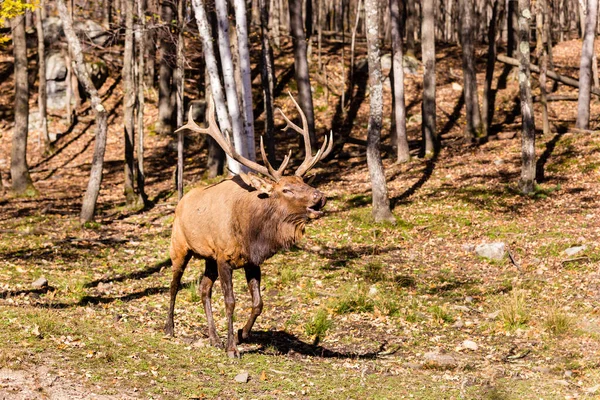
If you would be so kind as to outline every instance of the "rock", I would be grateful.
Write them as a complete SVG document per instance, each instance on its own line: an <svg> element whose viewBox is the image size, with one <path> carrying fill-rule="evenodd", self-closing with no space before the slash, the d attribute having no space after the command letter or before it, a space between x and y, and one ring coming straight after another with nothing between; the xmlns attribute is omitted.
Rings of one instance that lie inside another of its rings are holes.
<svg viewBox="0 0 600 400"><path fill-rule="evenodd" d="M473 341L469 340L465 340L464 342L463 340L462 347L464 348L475 351L478 350L478 344Z"/></svg>
<svg viewBox="0 0 600 400"><path fill-rule="evenodd" d="M404 55L403 60L403 67L405 74L408 74L413 75L417 74L419 66L421 65L421 62L416 58L412 56L408 55Z"/></svg>
<svg viewBox="0 0 600 400"><path fill-rule="evenodd" d="M40 277L32 283L32 287L35 289L39 289L44 288L48 286L48 280L44 277Z"/></svg>
<svg viewBox="0 0 600 400"><path fill-rule="evenodd" d="M67 68L65 59L63 55L59 52L54 51L46 55L46 70L46 80L65 80L67 73Z"/></svg>
<svg viewBox="0 0 600 400"><path fill-rule="evenodd" d="M453 368L457 366L457 360L452 355L448 354L441 353L436 351L432 352L428 352L424 354L424 358L426 362L426 365L430 367L446 369Z"/></svg>
<svg viewBox="0 0 600 400"><path fill-rule="evenodd" d="M476 246L475 251L478 256L488 259L495 260L499 260L503 259L506 253L506 247L505 243L501 242L496 242L494 243L486 243Z"/></svg>
<svg viewBox="0 0 600 400"><path fill-rule="evenodd" d="M474 300L472 296L466 296L465 298L465 302L468 303L473 303Z"/></svg>
<svg viewBox="0 0 600 400"><path fill-rule="evenodd" d="M504 164L504 160L503 160L499 158L498 158L494 160L494 164L497 166L503 165Z"/></svg>
<svg viewBox="0 0 600 400"><path fill-rule="evenodd" d="M583 246L576 246L568 248L565 251L564 249L564 254L565 254L570 257L575 255L587 249L587 246L585 245L581 245Z"/></svg>
<svg viewBox="0 0 600 400"><path fill-rule="evenodd" d="M422 367L423 366L419 363L413 362L405 362L402 366L409 369L421 369Z"/></svg>
<svg viewBox="0 0 600 400"><path fill-rule="evenodd" d="M236 382L241 383L247 383L249 378L249 373L246 371L242 371L234 378Z"/></svg>
<svg viewBox="0 0 600 400"><path fill-rule="evenodd" d="M572 378L573 376L573 372L570 370L566 370L564 373L564 377L567 378Z"/></svg>
<svg viewBox="0 0 600 400"><path fill-rule="evenodd" d="M496 311L488 314L487 315L486 317L491 320L495 320L497 318L501 311L499 310Z"/></svg>
<svg viewBox="0 0 600 400"><path fill-rule="evenodd" d="M64 38L64 33L61 19L57 17L51 17L49 16L43 20L44 43L48 46L59 41L63 36Z"/></svg>
<svg viewBox="0 0 600 400"><path fill-rule="evenodd" d="M459 329L463 328L465 324L464 323L463 321L459 319L451 326L454 328Z"/></svg>

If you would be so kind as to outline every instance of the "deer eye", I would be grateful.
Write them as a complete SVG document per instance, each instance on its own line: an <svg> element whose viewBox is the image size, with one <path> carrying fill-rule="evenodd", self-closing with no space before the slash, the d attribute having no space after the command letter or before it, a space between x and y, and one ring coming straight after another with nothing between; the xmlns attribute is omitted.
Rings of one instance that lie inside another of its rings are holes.
<svg viewBox="0 0 600 400"><path fill-rule="evenodd" d="M285 194L293 194L292 190L288 189L289 188L285 188L281 191Z"/></svg>

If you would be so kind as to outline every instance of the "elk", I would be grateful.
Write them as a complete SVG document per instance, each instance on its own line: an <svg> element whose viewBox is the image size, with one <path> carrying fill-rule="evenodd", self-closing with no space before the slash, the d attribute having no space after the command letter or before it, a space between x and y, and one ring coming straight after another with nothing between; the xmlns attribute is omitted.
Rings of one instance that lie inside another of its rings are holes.
<svg viewBox="0 0 600 400"><path fill-rule="evenodd" d="M266 178L250 173L243 173L212 186L192 189L180 201L176 208L170 247L170 255L172 262L172 279L170 287L170 304L164 331L172 337L174 333L174 308L183 273L192 256L205 260L205 269L199 289L206 316L210 344L222 348L222 343L217 334L213 317L211 302L213 283L220 277L225 304L228 330L225 348L229 358L240 357L236 344L247 339L256 319L262 313L263 303L260 292L261 274L260 265L279 251L288 248L302 238L307 222L322 216L326 200L325 194L303 182L303 176L321 160L330 153L333 146L333 135L326 136L321 147L313 157L311 148L306 118L300 107L292 97L294 103L302 119L302 129L292 122L278 109L286 123L285 129L290 128L303 136L306 157L292 176L283 175L291 157L291 150L284 158L279 168L275 170L267 160L261 136L260 149L264 166L239 155L236 151L229 136L224 136L217 126L214 113L214 103L209 100L208 119L208 128L202 128L194 122L190 111L187 124L178 129L211 135L229 157ZM235 302L232 280L233 269L244 269L252 301L251 315L246 323L234 338L233 317Z"/></svg>

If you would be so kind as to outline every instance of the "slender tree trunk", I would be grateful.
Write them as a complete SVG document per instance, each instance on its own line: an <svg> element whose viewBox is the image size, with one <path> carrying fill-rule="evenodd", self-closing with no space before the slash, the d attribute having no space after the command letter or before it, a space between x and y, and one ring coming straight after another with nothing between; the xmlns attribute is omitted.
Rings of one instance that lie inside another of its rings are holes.
<svg viewBox="0 0 600 400"><path fill-rule="evenodd" d="M316 147L316 141L313 102L312 98L307 57L307 46L305 33L303 28L302 7L302 0L289 0L290 29L293 41L294 55L295 77L297 83L299 94L299 103L306 117L310 136L311 146Z"/></svg>
<svg viewBox="0 0 600 400"><path fill-rule="evenodd" d="M421 31L422 35L422 62L424 67L423 86L422 119L422 133L424 145L424 152L426 156L432 154L437 151L436 132L436 90L435 67L435 42L434 19L434 0L423 0L422 19L422 27Z"/></svg>
<svg viewBox="0 0 600 400"><path fill-rule="evenodd" d="M149 21L151 25L151 29L149 29L145 32L147 45L147 55L145 65L146 65L145 78L146 86L149 88L154 88L156 73L156 67L157 31L156 27L157 21L156 15L158 14L157 0L147 0L147 6L150 16Z"/></svg>
<svg viewBox="0 0 600 400"><path fill-rule="evenodd" d="M391 27L393 79L394 83L393 89L395 124L395 132L397 151L397 162L407 162L410 158L408 142L406 132L406 116L405 107L404 84L403 56L401 28L401 18L399 4L399 0L390 0Z"/></svg>
<svg viewBox="0 0 600 400"><path fill-rule="evenodd" d="M238 42L239 59L241 76L242 83L241 88L242 105L244 125L243 127L245 139L247 146L247 154L251 160L255 159L256 150L255 147L254 124L252 93L250 56L249 43L246 14L246 6L244 0L234 0L235 15L236 21L236 30Z"/></svg>
<svg viewBox="0 0 600 400"><path fill-rule="evenodd" d="M161 37L160 52L159 75L159 99L158 104L159 118L156 130L161 133L171 133L173 130L174 105L172 100L173 82L173 70L176 62L175 58L176 50L171 31L172 22L175 18L172 1L168 0L162 0L161 9L161 21L164 26L162 27L163 31Z"/></svg>
<svg viewBox="0 0 600 400"><path fill-rule="evenodd" d="M122 73L124 96L123 102L124 136L124 192L127 206L134 206L139 198L135 192L134 181L134 172L135 166L134 153L135 131L135 114L136 94L133 71L134 53L134 43L133 20L134 12L132 2L127 1L125 4L125 41Z"/></svg>
<svg viewBox="0 0 600 400"><path fill-rule="evenodd" d="M465 139L471 141L476 137L481 137L483 130L479 108L475 64L474 25L473 15L474 1L470 0L459 0L461 42L462 50L462 59L464 86L464 97L466 109L466 116Z"/></svg>
<svg viewBox="0 0 600 400"><path fill-rule="evenodd" d="M52 150L52 145L50 139L48 130L47 109L46 73L45 54L45 49L42 13L42 9L45 5L43 0L42 0L39 7L35 11L36 27L38 43L38 75L39 79L38 96L38 104L41 126L42 135L44 143L45 152L49 154Z"/></svg>
<svg viewBox="0 0 600 400"><path fill-rule="evenodd" d="M280 48L280 15L281 11L280 6L280 0L267 0L271 2L270 13L270 21L269 28L271 39L272 37L274 47L278 49Z"/></svg>
<svg viewBox="0 0 600 400"><path fill-rule="evenodd" d="M231 119L231 123L233 134L233 140L236 150L243 156L248 157L247 146L243 132L242 116L240 112L240 106L238 100L236 84L235 83L233 59L231 51L231 46L229 38L229 25L226 0L216 0L215 3L218 25L218 40L219 50L228 109ZM230 171L236 174L245 170L245 167L241 166L236 162L229 161Z"/></svg>
<svg viewBox="0 0 600 400"><path fill-rule="evenodd" d="M542 108L543 132L546 136L550 131L548 114L546 82L548 59L546 42L547 44L547 31L546 26L548 17L545 0L537 0L536 7L536 57L539 59L540 69L539 81L540 85L540 96Z"/></svg>
<svg viewBox="0 0 600 400"><path fill-rule="evenodd" d="M529 48L530 38L530 31L529 26L532 16L530 8L530 0L518 0L518 14L519 40L518 53L520 65L519 68L519 80L522 120L522 165L520 183L521 191L525 194L532 193L535 189L536 166L535 155L535 130L531 90L530 63L530 52Z"/></svg>
<svg viewBox="0 0 600 400"><path fill-rule="evenodd" d="M579 79L579 91L578 108L576 124L577 128L582 129L588 129L590 116L590 102L592 79L592 61L594 50L595 29L596 29L598 5L598 0L588 0L587 12L585 22L585 29L581 57Z"/></svg>
<svg viewBox="0 0 600 400"><path fill-rule="evenodd" d="M219 75L219 69L213 46L213 35L211 31L206 12L204 0L192 0L192 3L198 27L199 33L203 46L204 57L206 65L206 73L208 74L210 82L210 89L215 106L220 129L224 132L232 132L232 127L228 112L224 94ZM229 160L230 172L233 165L238 165L233 160Z"/></svg>
<svg viewBox="0 0 600 400"><path fill-rule="evenodd" d="M497 51L496 43L498 22L503 12L505 0L494 0L491 18L488 31L488 53L486 65L486 72L482 102L483 132L486 137L490 134L490 128L492 124L494 112L495 94L492 90L493 77Z"/></svg>
<svg viewBox="0 0 600 400"><path fill-rule="evenodd" d="M415 34L418 30L417 13L417 2L412 0L407 0L406 3L407 6L406 11L406 34L407 38L406 43L406 55L415 58L415 51L416 47L415 42Z"/></svg>
<svg viewBox="0 0 600 400"><path fill-rule="evenodd" d="M395 219L390 209L390 205L383 166L380 151L380 144L383 114L383 95L381 73L381 64L379 42L379 13L377 0L365 0L366 27L368 52L369 78L370 110L367 145L367 161L372 187L373 216L376 222L390 221L395 223Z"/></svg>
<svg viewBox="0 0 600 400"><path fill-rule="evenodd" d="M508 0L507 3L507 49L506 49L508 57L513 57L516 50L516 45L519 39L517 29L518 24L517 17L517 5L515 1Z"/></svg>
<svg viewBox="0 0 600 400"><path fill-rule="evenodd" d="M97 198L99 193L102 177L103 162L106 144L107 124L107 113L102 103L97 91L90 78L85 65L80 43L73 29L72 22L67 10L64 0L57 0L57 6L68 43L70 51L74 58L75 64L75 71L78 78L91 98L92 109L95 111L96 127L96 136L94 148L94 153L91 167L90 178L83 200L82 209L80 216L80 222L83 223L93 220Z"/></svg>
<svg viewBox="0 0 600 400"><path fill-rule="evenodd" d="M28 63L27 56L25 24L25 15L21 15L11 19L11 24L13 44L15 89L14 118L15 122L12 140L11 155L11 167L12 189L17 195L25 194L32 195L36 194L29 172L27 161L27 141L28 135L29 101Z"/></svg>
<svg viewBox="0 0 600 400"><path fill-rule="evenodd" d="M352 31L351 38L351 52L350 56L351 56L349 76L349 81L351 85L353 81L354 68L355 60L354 62L355 54L355 46L357 30L359 25L360 17L360 12L362 4L362 0L357 0L355 24Z"/></svg>
<svg viewBox="0 0 600 400"><path fill-rule="evenodd" d="M142 204L146 205L148 201L145 191L144 151L144 111L145 103L144 80L146 49L146 29L145 6L145 0L138 0L137 4L138 8L137 12L139 21L138 24L139 30L136 35L135 40L137 43L137 130L137 185L140 198Z"/></svg>
<svg viewBox="0 0 600 400"><path fill-rule="evenodd" d="M445 31L444 35L446 42L450 43L452 41L453 37L453 23L452 12L454 0L446 0L447 7L444 20L445 26Z"/></svg>
<svg viewBox="0 0 600 400"><path fill-rule="evenodd" d="M176 51L176 68L174 77L176 88L176 126L179 127L183 125L184 115L184 88L185 76L184 63L185 59L184 54L184 32L185 22L184 18L185 0L177 0L177 31L178 33ZM179 201L183 196L183 191L184 187L183 182L184 160L184 132L180 130L177 134L177 150L178 154L177 171L177 190Z"/></svg>
<svg viewBox="0 0 600 400"><path fill-rule="evenodd" d="M270 162L274 165L275 159L274 123L273 93L274 89L272 52L268 35L268 29L269 13L267 0L259 0L259 4L261 21L261 40L262 48L261 57L261 77L265 108L265 138L267 155ZM320 7L323 0L319 0L319 7Z"/></svg>
<svg viewBox="0 0 600 400"><path fill-rule="evenodd" d="M318 0L318 14L317 12L318 18L317 30L318 40L318 68L319 72L323 72L322 57L322 36L323 14L323 0Z"/></svg>

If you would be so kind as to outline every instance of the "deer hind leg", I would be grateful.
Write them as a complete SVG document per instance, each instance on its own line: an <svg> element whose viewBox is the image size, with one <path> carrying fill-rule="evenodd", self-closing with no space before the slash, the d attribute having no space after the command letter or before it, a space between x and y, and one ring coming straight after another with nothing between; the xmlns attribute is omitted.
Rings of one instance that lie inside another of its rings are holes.
<svg viewBox="0 0 600 400"><path fill-rule="evenodd" d="M180 288L181 280L183 274L188 263L192 255L189 251L183 251L179 252L171 250L172 271L173 273L170 288L170 303L166 323L164 329L165 334L172 336L174 336L174 308L177 294Z"/></svg>
<svg viewBox="0 0 600 400"><path fill-rule="evenodd" d="M218 277L218 270L216 261L213 259L206 259L205 271L200 284L200 290L208 327L209 340L211 345L218 347L223 347L222 343L218 336L213 317L211 301L212 297L212 288L214 283Z"/></svg>
<svg viewBox="0 0 600 400"><path fill-rule="evenodd" d="M247 281L252 300L252 307L251 314L243 329L238 331L238 343L248 339L251 330L257 317L261 314L263 307L263 303L260 290L261 274L260 266L250 265L244 268Z"/></svg>
<svg viewBox="0 0 600 400"><path fill-rule="evenodd" d="M233 315L235 307L235 298L233 290L232 275L233 269L226 261L218 261L218 272L221 282L225 304L228 330L226 348L227 353L230 358L240 357L240 355L235 342L233 327Z"/></svg>

